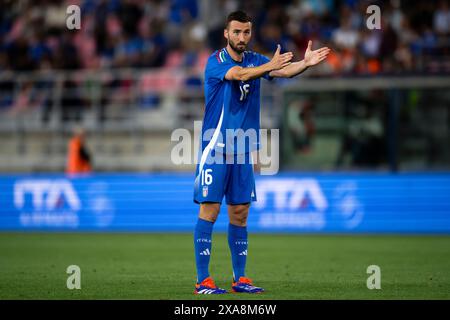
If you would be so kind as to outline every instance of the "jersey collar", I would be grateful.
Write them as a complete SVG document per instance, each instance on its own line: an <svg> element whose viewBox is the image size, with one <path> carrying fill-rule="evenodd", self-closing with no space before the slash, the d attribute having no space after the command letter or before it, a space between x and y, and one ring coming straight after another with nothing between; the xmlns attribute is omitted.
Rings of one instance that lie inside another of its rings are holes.
<svg viewBox="0 0 450 320"><path fill-rule="evenodd" d="M246 51L243 52L242 56L242 60L240 61L234 60L229 53L226 47L225 47L222 49L229 58L236 63L241 64L244 62L245 56Z"/></svg>

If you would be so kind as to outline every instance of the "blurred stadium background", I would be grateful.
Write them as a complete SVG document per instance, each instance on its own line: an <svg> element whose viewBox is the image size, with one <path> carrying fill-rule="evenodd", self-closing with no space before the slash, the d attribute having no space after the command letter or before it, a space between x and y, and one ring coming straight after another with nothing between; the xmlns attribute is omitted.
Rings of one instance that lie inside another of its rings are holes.
<svg viewBox="0 0 450 320"><path fill-rule="evenodd" d="M264 129L280 129L280 145L264 147L280 150L279 175L257 177L258 202L251 209L249 231L263 233L255 238L255 247L266 248L281 233L296 234L285 239L294 251L304 242L324 253L322 258L337 262L325 248L341 242L343 255L358 262L363 246L383 240L376 238L363 238L366 233L399 235L384 240L400 251L393 251L384 243L363 257L361 283L365 284L365 270L373 255L395 266L390 282L397 294L391 292L382 297L428 297L449 298L450 278L450 49L450 10L448 1L414 1L300 0L296 1L178 0L114 0L110 1L0 0L0 231L1 270L4 276L0 282L0 297L66 297L63 292L53 293L54 287L33 291L17 284L18 272L30 264L36 267L37 273L28 277L38 285L48 270L75 262L61 258L66 249L80 243L78 258L89 266L88 251L95 255L110 242L117 243L119 252L133 251L137 235L91 234L69 235L53 231L192 232L198 210L192 201L195 164L175 165L170 158L174 144L170 136L177 127L194 131L194 121L201 121L203 113L203 72L206 60L213 51L224 46L223 31L225 16L236 8L246 10L254 19L251 49L271 56L277 43L300 59L310 38L314 47L328 46L334 50L327 61L295 78L263 82L261 123ZM83 127L86 132L86 144L92 160L92 173L80 176L66 175L69 140L74 130ZM347 295L339 293L339 281L327 277L327 283L336 289L309 295L282 295L288 286L269 298L365 297L353 280ZM381 30L368 30L366 8L373 3L381 7ZM81 30L67 30L68 5L79 5L81 14ZM410 285L416 289L408 293L402 291L401 270L407 268L406 261L417 268L403 277L426 277ZM194 276L193 255L185 257L189 276L172 266L190 291ZM142 252L161 260L167 259L156 245L145 250L145 240L138 238ZM306 237L303 233L360 234L353 242L343 236ZM154 291L141 295L130 289L128 297L181 297ZM87 294L81 297L123 297L113 290ZM188 234L174 235L171 248L190 241ZM227 223L225 209L214 228L225 232ZM117 253L111 272L125 273ZM133 273L133 263L139 260L137 253L127 262L128 272ZM321 262L308 264L312 285L314 272ZM286 282L296 283L296 274L292 270ZM281 261L293 254L282 250ZM259 274L271 276L267 265ZM149 234L148 241L158 242L158 237ZM441 282L428 283L431 274ZM25 235L26 231L52 231ZM406 234L422 234L417 238L409 238ZM394 257L405 257L404 265Z"/></svg>

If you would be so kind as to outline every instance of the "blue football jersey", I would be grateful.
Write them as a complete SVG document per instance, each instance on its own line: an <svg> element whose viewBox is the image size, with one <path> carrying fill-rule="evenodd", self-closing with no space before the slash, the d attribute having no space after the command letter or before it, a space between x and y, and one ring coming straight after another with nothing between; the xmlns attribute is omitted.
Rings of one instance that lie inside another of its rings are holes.
<svg viewBox="0 0 450 320"><path fill-rule="evenodd" d="M259 135L260 123L260 78L247 81L226 81L225 76L229 69L235 66L248 67L255 67L267 63L270 59L258 53L250 51L245 51L241 62L233 60L225 48L213 53L209 58L206 66L204 91L205 95L205 111L203 121L201 151L206 152L213 150L220 153L233 154L247 153L260 148L260 139ZM262 77L270 80L268 73Z"/></svg>

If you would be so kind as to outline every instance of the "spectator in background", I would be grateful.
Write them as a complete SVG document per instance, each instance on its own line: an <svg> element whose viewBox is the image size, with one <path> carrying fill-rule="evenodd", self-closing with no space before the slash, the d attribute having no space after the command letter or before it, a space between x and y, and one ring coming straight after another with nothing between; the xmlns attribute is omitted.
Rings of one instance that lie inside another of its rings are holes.
<svg viewBox="0 0 450 320"><path fill-rule="evenodd" d="M333 32L332 37L334 44L341 49L351 50L355 49L359 41L359 33L351 27L351 22L348 20L343 20L340 27Z"/></svg>
<svg viewBox="0 0 450 320"><path fill-rule="evenodd" d="M450 24L449 2L444 0L431 1L417 0L412 7L407 1L395 0L376 1L383 13L381 30L370 30L365 27L367 1L349 0L342 1L324 0L241 1L233 0L113 0L41 1L24 0L0 2L0 70L24 71L39 70L43 62L52 70L62 70L128 68L158 68L173 64L173 57L182 57L184 65L198 65L203 54L195 50L212 52L223 40L223 12L233 11L240 6L257 17L254 24L255 36L252 47L268 54L275 44L281 43L283 51L303 52L309 38L323 46L332 45L335 49L325 64L306 75L312 76L331 75L403 74L412 73L448 73L450 64L448 56ZM69 3L78 4L82 10L80 30L66 30L66 8ZM182 36L191 29L206 34L201 47L193 47Z"/></svg>
<svg viewBox="0 0 450 320"><path fill-rule="evenodd" d="M433 26L435 31L440 35L448 35L450 32L450 10L449 6L448 1L442 0L444 1L440 1L438 9L434 12L433 21Z"/></svg>
<svg viewBox="0 0 450 320"><path fill-rule="evenodd" d="M92 170L92 161L91 156L86 147L85 142L85 133L84 129L80 128L76 128L73 135L70 140L68 146L66 173L71 174L90 173Z"/></svg>

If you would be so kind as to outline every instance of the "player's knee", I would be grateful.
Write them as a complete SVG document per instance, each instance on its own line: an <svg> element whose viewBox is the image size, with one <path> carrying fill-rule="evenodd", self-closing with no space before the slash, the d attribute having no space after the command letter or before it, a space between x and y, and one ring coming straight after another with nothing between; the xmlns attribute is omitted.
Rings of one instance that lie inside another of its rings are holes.
<svg viewBox="0 0 450 320"><path fill-rule="evenodd" d="M214 223L217 220L218 214L212 213L200 213L199 217L204 220L209 221Z"/></svg>
<svg viewBox="0 0 450 320"><path fill-rule="evenodd" d="M239 205L231 207L229 211L230 220L230 224L231 223L236 225L245 226L247 222L248 213L249 209L249 205L245 204L247 205Z"/></svg>
<svg viewBox="0 0 450 320"><path fill-rule="evenodd" d="M215 222L217 219L220 209L220 204L216 203L205 203L200 206L200 211L199 216L200 218L211 222Z"/></svg>
<svg viewBox="0 0 450 320"><path fill-rule="evenodd" d="M233 215L233 217L234 218L230 219L230 223L236 225L241 226L245 226L247 223L247 215Z"/></svg>

